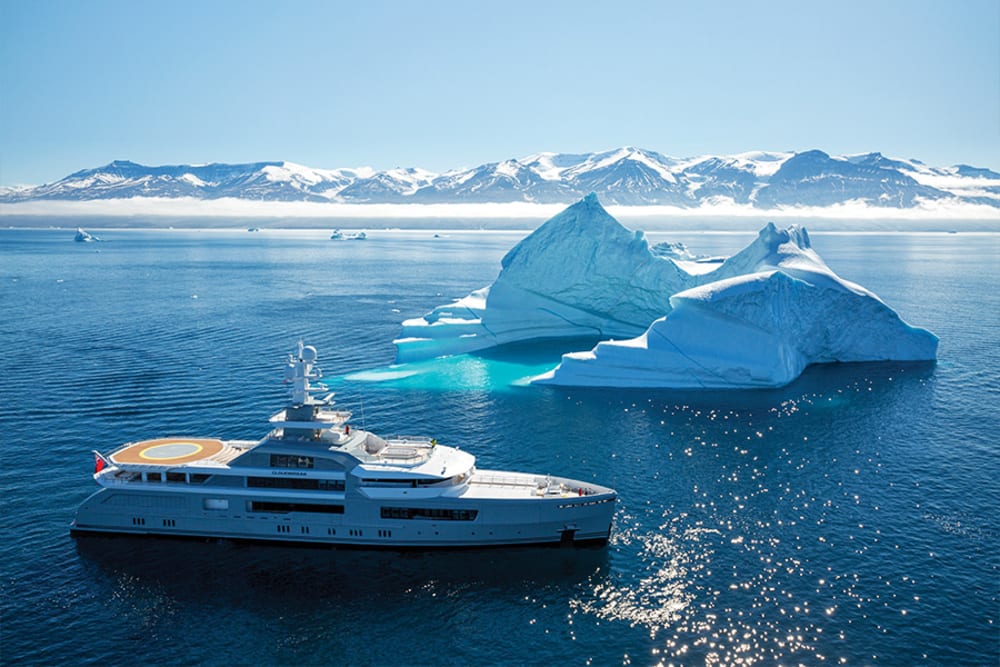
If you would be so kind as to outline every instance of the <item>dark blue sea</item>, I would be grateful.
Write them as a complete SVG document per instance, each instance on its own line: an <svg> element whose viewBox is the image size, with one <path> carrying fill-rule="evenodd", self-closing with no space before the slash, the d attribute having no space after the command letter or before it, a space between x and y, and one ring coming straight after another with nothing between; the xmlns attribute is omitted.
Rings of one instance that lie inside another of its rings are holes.
<svg viewBox="0 0 1000 667"><path fill-rule="evenodd" d="M837 273L874 291L908 321L940 335L937 364L846 364L810 368L798 381L780 390L698 393L554 389L520 386L515 380L555 361L570 343L532 346L437 362L404 381L389 372L400 322L492 282L501 257L525 232L372 232L364 242L330 242L328 232L96 230L102 243L73 243L71 230L0 230L0 461L0 663L14 665L704 665L708 664L997 665L1000 652L1000 233L813 234L813 246ZM251 439L265 434L267 417L284 404L283 361L299 339L318 347L323 368L355 422L379 433L423 433L475 453L481 467L566 475L616 486L621 498L611 541L605 548L535 548L423 552L368 551L144 538L72 538L68 528L78 504L94 490L92 449L108 451L128 441L156 436L195 435ZM683 240L694 252L728 255L751 241L756 229L744 233L662 233L650 240Z"/></svg>

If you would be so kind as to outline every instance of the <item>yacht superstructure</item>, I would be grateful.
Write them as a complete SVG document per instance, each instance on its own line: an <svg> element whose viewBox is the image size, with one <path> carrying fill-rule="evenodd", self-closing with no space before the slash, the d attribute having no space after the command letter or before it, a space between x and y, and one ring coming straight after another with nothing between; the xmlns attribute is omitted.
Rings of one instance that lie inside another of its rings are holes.
<svg viewBox="0 0 1000 667"><path fill-rule="evenodd" d="M223 441L218 439L175 437L128 443L106 456L96 451L94 480L102 487L83 502L72 525L73 532L152 534L385 547L461 547L607 540L617 499L616 491L599 485L546 475L477 470L474 455L425 437L382 437L350 425L351 412L333 409L333 395L320 381L316 348L300 344L296 353L289 356L285 380L292 384L290 405L270 418L271 431L260 441Z"/></svg>

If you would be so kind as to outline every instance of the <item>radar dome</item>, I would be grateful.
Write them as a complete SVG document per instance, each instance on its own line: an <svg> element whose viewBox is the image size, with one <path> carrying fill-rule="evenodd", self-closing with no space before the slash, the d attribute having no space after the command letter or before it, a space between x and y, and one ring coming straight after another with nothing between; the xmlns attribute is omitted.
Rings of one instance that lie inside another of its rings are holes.
<svg viewBox="0 0 1000 667"><path fill-rule="evenodd" d="M317 358L318 354L316 348L312 346L305 346L302 351L301 357L303 361L308 362L314 362Z"/></svg>

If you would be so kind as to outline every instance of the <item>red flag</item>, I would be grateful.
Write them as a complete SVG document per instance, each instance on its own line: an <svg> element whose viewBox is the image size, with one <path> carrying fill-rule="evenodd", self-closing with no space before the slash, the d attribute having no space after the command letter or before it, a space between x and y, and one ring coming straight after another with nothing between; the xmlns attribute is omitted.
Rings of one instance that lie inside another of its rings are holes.
<svg viewBox="0 0 1000 667"><path fill-rule="evenodd" d="M95 452L95 468L94 475L100 472L107 466L106 462L102 456Z"/></svg>

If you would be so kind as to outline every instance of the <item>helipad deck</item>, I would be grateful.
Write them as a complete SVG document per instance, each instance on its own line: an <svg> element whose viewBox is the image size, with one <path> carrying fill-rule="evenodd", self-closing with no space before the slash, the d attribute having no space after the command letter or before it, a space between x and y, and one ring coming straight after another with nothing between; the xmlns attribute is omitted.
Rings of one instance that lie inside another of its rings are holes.
<svg viewBox="0 0 1000 667"><path fill-rule="evenodd" d="M119 464L136 464L169 465L185 464L208 459L221 460L219 456L227 448L221 440L194 438L160 438L132 444L110 456L112 461Z"/></svg>

